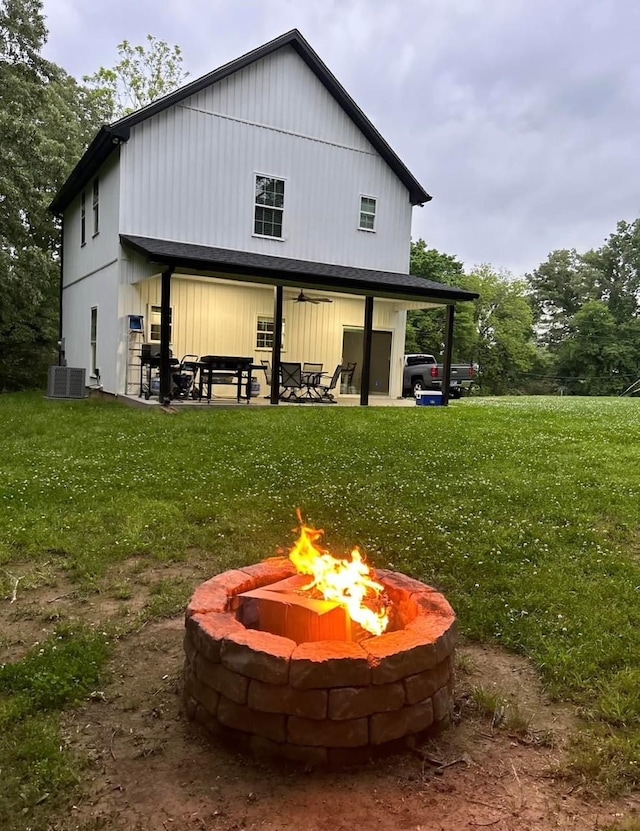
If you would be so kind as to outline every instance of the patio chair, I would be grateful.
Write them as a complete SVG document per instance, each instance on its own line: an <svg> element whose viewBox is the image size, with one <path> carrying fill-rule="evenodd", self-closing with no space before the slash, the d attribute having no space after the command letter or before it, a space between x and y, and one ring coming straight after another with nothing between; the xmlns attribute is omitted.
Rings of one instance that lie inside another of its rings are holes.
<svg viewBox="0 0 640 831"><path fill-rule="evenodd" d="M286 362L280 362L280 396L281 400L294 401L300 401L298 394L302 387L302 372L300 363Z"/></svg>
<svg viewBox="0 0 640 831"><path fill-rule="evenodd" d="M341 392L345 393L349 393L353 383L353 379L357 363L353 362L349 362L345 365L343 365L341 376Z"/></svg>
<svg viewBox="0 0 640 831"><path fill-rule="evenodd" d="M329 382L330 383L322 383L322 378L329 378L328 374L324 374L316 386L316 390L318 391L320 400L327 403L336 403L335 397L332 393L336 386L341 375L343 368L342 364L338 364Z"/></svg>
<svg viewBox="0 0 640 831"><path fill-rule="evenodd" d="M305 362L302 367L302 381L305 388L304 396L311 400L316 400L319 396L316 388L321 379L323 372L323 363L317 363Z"/></svg>
<svg viewBox="0 0 640 831"><path fill-rule="evenodd" d="M271 387L272 381L272 371L270 361L261 359L261 364L265 374L265 378L266 386ZM270 394L264 396L265 400L270 398Z"/></svg>

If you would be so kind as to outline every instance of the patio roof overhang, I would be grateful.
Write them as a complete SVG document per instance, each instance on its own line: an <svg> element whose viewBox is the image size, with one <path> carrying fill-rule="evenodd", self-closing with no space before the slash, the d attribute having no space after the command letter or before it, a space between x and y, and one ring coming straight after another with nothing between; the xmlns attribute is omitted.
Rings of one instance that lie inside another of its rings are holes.
<svg viewBox="0 0 640 831"><path fill-rule="evenodd" d="M166 268L195 271L200 274L209 273L213 276L221 276L277 286L288 286L321 290L440 305L449 305L478 298L476 293L406 274L353 267L344 265L306 261L263 254L146 237L122 234L120 240L122 245L144 256L151 262Z"/></svg>
<svg viewBox="0 0 640 831"><path fill-rule="evenodd" d="M459 302L473 300L479 296L475 293L403 273L380 271L336 264L307 261L169 240L122 234L119 239L122 245L143 256L151 263L161 267L161 342L160 381L161 399L168 404L170 387L169 348L169 321L171 277L176 271L196 273L201 276L269 284L274 287L274 340L272 354L272 377L278 377L281 357L284 288L290 286L364 296L364 337L360 404L368 404L373 322L373 298L387 298L406 303L419 303L429 306L446 306L444 365L442 386L443 402L447 404L450 378L453 325L455 305ZM271 404L277 404L279 399L279 384L271 384Z"/></svg>

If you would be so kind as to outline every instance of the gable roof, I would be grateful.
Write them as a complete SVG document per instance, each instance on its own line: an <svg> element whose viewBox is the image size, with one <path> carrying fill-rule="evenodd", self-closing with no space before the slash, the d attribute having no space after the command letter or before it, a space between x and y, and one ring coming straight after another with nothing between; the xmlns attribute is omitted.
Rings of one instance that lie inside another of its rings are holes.
<svg viewBox="0 0 640 831"><path fill-rule="evenodd" d="M286 46L293 48L373 146L409 191L411 204L416 205L430 201L432 197L422 187L386 141L297 29L288 32L161 98L110 125L102 127L51 203L50 210L56 214L62 213L121 142L127 142L132 127L277 51Z"/></svg>
<svg viewBox="0 0 640 831"><path fill-rule="evenodd" d="M302 286L358 294L369 294L408 300L429 300L438 303L447 303L472 300L478 297L477 293L403 273L382 271L335 264L306 261L232 249L224 249L197 244L122 234L120 240L122 244L146 257L149 261L163 266L222 273L240 278L253 277L265 279L272 285Z"/></svg>

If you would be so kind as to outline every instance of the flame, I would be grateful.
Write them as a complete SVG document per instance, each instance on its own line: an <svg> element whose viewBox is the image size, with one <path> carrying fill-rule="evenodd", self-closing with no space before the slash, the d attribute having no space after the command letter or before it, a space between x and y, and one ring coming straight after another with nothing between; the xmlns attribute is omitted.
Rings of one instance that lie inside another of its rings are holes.
<svg viewBox="0 0 640 831"><path fill-rule="evenodd" d="M361 553L357 547L352 550L349 559L334 557L319 544L325 531L305 525L299 510L298 517L300 524L300 536L288 555L299 573L313 576L313 581L304 590L319 589L325 600L338 602L346 608L351 619L373 635L381 635L386 629L389 622L389 616L386 609L376 611L365 604L365 599L376 601L384 590L384 586L374 580L371 571L364 561Z"/></svg>

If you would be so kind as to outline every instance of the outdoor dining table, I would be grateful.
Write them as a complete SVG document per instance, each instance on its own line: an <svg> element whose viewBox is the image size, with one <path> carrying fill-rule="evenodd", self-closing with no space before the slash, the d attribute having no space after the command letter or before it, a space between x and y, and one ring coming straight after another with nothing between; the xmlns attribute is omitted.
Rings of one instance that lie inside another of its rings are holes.
<svg viewBox="0 0 640 831"><path fill-rule="evenodd" d="M317 399L321 397L317 389L317 386L321 380L322 372L320 371L309 372L301 371L301 378L302 384L305 389L303 394L305 398L310 400Z"/></svg>
<svg viewBox="0 0 640 831"><path fill-rule="evenodd" d="M247 357L225 356L218 356L209 355L200 358L197 364L199 371L199 395L200 399L212 400L212 385L217 384L229 384L237 387L237 403L241 402L243 385L245 388L245 396L247 405L251 400L252 371L259 368L253 364L253 358Z"/></svg>

